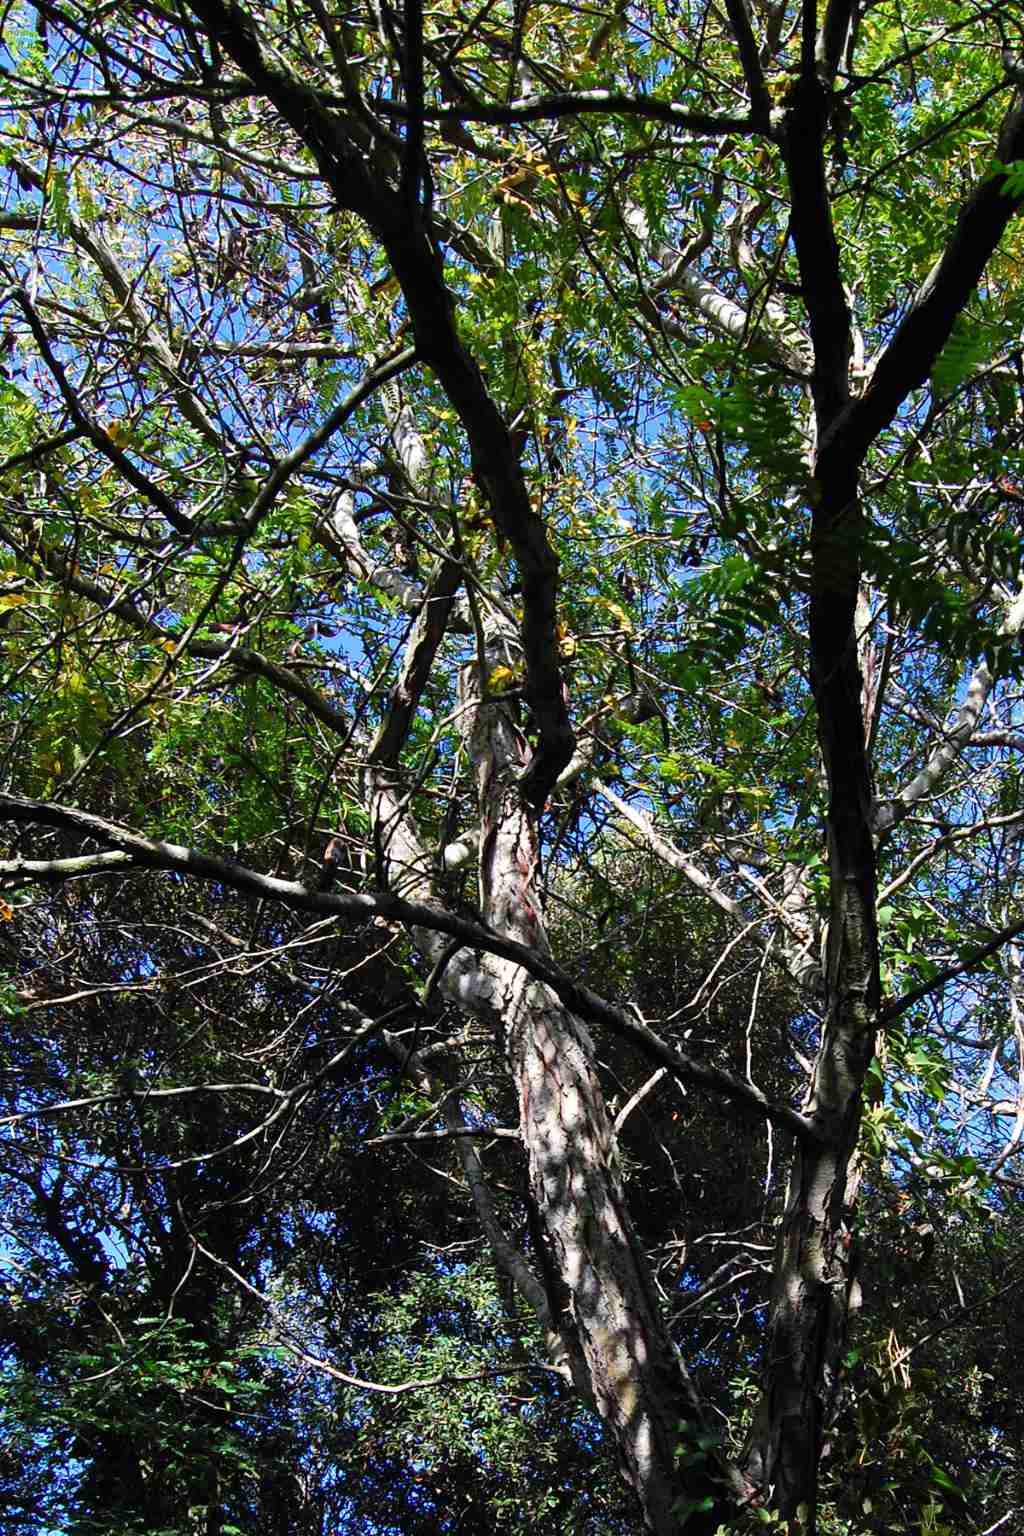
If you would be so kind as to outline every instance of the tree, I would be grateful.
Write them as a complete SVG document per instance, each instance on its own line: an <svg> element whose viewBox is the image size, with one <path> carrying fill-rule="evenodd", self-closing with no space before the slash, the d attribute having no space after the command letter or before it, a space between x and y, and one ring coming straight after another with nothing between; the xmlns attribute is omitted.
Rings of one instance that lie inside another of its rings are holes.
<svg viewBox="0 0 1024 1536"><path fill-rule="evenodd" d="M104 1063L75 1066L68 1035L57 1072L26 1065L11 1085L12 1128L115 1112L138 1125L165 1094L222 1102L190 1157L225 1165L223 1210L249 1199L241 1137L275 1168L331 1083L348 1084L329 1111L391 1156L434 1140L470 1198L497 1275L531 1319L534 1358L598 1417L649 1530L706 1532L775 1516L792 1533L841 1528L842 1508L818 1498L824 1458L858 1392L851 1336L863 1288L857 1262L892 1222L893 1191L1012 1231L1022 1109L1018 879L1021 367L1016 215L1024 198L1024 43L1001 12L882 4L564 7L374 5L333 15L317 1L247 9L228 0L90 10L41 0L8 13L3 388L7 820L16 831L2 871L13 933L54 922L43 891L110 886L127 912L144 871L198 967L285 969L254 996L303 1020ZM629 1157L684 1159L683 1191L721 1180L738 1145L751 1148L739 1213L775 1246L769 1284L691 1260L664 1293L651 1254L698 1218L657 1193L669 1230L653 1233ZM11 1008L68 1009L82 990L146 983L162 941L152 926L133 949L27 991L46 938L12 961ZM271 1306L235 1235L211 1245L180 1201L182 1253ZM732 1278L741 1319L720 1347L679 1302L712 1299ZM715 1364L747 1355L764 1304L758 1399L730 1389ZM160 1178L177 1162L165 1120L141 1162ZM703 978L663 960L672 945L708 962ZM62 1184L51 1171L30 1186L44 1204ZM940 1466L928 1492L938 1510L952 1480ZM222 1076L232 1050L260 1079ZM60 1160L44 1137L17 1156ZM628 1125L649 1097L636 1152ZM663 1110L669 1090L701 1109ZM730 1007L714 1001L735 966Z"/></svg>

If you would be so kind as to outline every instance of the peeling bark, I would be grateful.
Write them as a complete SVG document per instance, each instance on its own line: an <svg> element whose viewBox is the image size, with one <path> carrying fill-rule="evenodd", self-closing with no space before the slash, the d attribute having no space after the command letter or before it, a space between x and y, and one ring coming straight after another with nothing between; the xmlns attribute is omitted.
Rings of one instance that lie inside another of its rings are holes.
<svg viewBox="0 0 1024 1536"><path fill-rule="evenodd" d="M618 1176L615 1135L596 1073L593 1046L585 1026L551 990L515 962L462 949L451 955L441 935L418 929L413 936L426 957L443 966L440 984L446 995L499 1031L516 1091L530 1186L560 1282L570 1302L567 1317L552 1317L545 1292L497 1230L475 1148L467 1141L459 1151L496 1262L533 1306L548 1336L551 1359L570 1370L583 1400L593 1405L612 1437L625 1478L638 1497L646 1527L659 1536L677 1536L681 1510L707 1502L691 1515L687 1528L701 1536L714 1530L741 1489L707 1457L695 1459L687 1475L680 1475L678 1453L704 1424L700 1403L664 1322L644 1255L635 1237ZM479 797L481 906L484 920L495 932L546 957L550 955L537 888L537 845L533 813L521 789L530 749L506 701L488 696L478 662L461 674L462 731L475 771ZM378 749L370 760L371 796L387 884L405 899L431 900L431 862L420 845L386 760L394 754ZM511 642L504 632L490 636L494 655L484 659L483 674ZM386 721L377 742L395 738Z"/></svg>
<svg viewBox="0 0 1024 1536"><path fill-rule="evenodd" d="M679 1505L710 1498L715 1513L691 1517L687 1530L712 1530L723 1515L723 1489L710 1464L698 1464L688 1479L680 1478L676 1463L683 1421L695 1428L704 1422L699 1401L662 1318L647 1264L634 1234L617 1173L615 1136L595 1070L593 1046L585 1027L542 985L515 966L489 957L486 963L494 981L489 1001L503 1025L506 1056L519 1099L521 1135L528 1154L530 1182L571 1307L573 1329L584 1360L594 1402L613 1439L625 1477L638 1495L648 1529L658 1533L679 1532ZM484 919L498 931L546 954L549 950L537 893L537 849L532 815L519 789L527 747L505 704L484 698L476 665L463 673L462 690L468 724L466 736L477 779L482 823L481 896Z"/></svg>

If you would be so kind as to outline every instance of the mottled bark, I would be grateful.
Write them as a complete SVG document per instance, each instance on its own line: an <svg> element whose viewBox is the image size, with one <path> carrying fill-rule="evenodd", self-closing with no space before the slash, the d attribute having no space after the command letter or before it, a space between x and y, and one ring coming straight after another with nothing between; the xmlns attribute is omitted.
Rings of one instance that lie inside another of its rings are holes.
<svg viewBox="0 0 1024 1536"><path fill-rule="evenodd" d="M660 1533L678 1532L680 1508L709 1498L712 1510L693 1514L686 1530L712 1530L725 1515L724 1488L710 1459L680 1474L676 1454L687 1449L683 1421L694 1431L703 1419L698 1399L663 1321L646 1262L632 1228L618 1176L614 1132L596 1074L592 1042L583 1024L545 987L516 966L489 956L485 962L492 979L490 1003L502 1023L507 1061L518 1095L522 1138L527 1151L531 1185L571 1308L571 1321L585 1365L592 1398L614 1441L625 1477L637 1493L648 1529ZM528 748L505 703L484 697L476 665L463 672L466 737L478 781L482 834L480 875L483 916L497 931L545 953L548 947L537 891L537 849L533 816L519 789Z"/></svg>
<svg viewBox="0 0 1024 1536"><path fill-rule="evenodd" d="M699 1402L665 1325L643 1253L633 1231L619 1180L614 1132L595 1069L593 1046L586 1028L548 986L510 959L463 949L453 954L437 933L417 929L416 943L441 970L440 985L449 997L499 1031L516 1091L531 1188L554 1266L569 1303L568 1315L552 1317L547 1297L498 1229L474 1147L460 1147L467 1179L497 1264L532 1305L547 1334L552 1360L568 1366L583 1400L594 1406L608 1428L626 1479L636 1492L647 1528L661 1536L678 1533L681 1512L692 1510L688 1532L711 1532L727 1513L726 1476L695 1442L703 1419ZM489 693L484 675L505 658L516 637L493 632L489 657L464 669L461 685L461 727L477 780L480 817L480 896L483 920L498 934L546 957L550 954L537 887L537 848L534 815L522 788L531 750L513 718L513 705ZM369 757L370 793L386 881L398 895L423 902L432 900L431 862L420 844L392 773L396 732L387 720ZM407 670L424 645L409 642ZM678 1457L689 1449L693 1459L683 1472Z"/></svg>

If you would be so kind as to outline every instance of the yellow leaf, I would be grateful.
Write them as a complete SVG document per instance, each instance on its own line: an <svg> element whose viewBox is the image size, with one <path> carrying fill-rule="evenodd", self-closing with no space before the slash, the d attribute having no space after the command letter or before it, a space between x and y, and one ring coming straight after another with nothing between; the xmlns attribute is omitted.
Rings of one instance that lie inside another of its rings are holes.
<svg viewBox="0 0 1024 1536"><path fill-rule="evenodd" d="M0 920L4 921L8 921L12 920L14 913L13 909L6 901L0 901Z"/></svg>
<svg viewBox="0 0 1024 1536"><path fill-rule="evenodd" d="M12 593L8 593L0 596L0 612L10 610L27 604L29 600L24 594Z"/></svg>
<svg viewBox="0 0 1024 1536"><path fill-rule="evenodd" d="M623 629L628 633L632 633L634 628L632 620L621 605L611 599L605 598L600 600L605 607L618 619Z"/></svg>
<svg viewBox="0 0 1024 1536"><path fill-rule="evenodd" d="M176 649L176 642L172 640L166 640L159 643L159 648L169 654L172 654Z"/></svg>
<svg viewBox="0 0 1024 1536"><path fill-rule="evenodd" d="M490 673L489 684L492 689L502 690L514 683L516 675L514 670L507 666L498 666Z"/></svg>

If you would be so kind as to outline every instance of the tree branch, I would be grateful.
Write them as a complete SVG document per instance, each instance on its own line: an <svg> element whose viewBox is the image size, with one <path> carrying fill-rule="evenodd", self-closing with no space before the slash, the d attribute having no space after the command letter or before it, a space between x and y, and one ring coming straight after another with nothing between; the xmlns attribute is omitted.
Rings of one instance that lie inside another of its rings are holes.
<svg viewBox="0 0 1024 1536"><path fill-rule="evenodd" d="M884 840L921 800L937 788L949 768L970 743L992 687L992 678L986 665L982 664L973 674L963 703L957 713L956 723L930 755L926 763L893 799L880 802L874 811L874 830L879 841Z"/></svg>
<svg viewBox="0 0 1024 1536"><path fill-rule="evenodd" d="M1024 934L1024 921L1018 921L999 930L991 939L969 951L958 961L937 972L935 976L911 989L882 1009L879 1015L879 1024L883 1027L902 1014L919 1001L944 987L949 981L974 970L1004 945Z"/></svg>
<svg viewBox="0 0 1024 1536"><path fill-rule="evenodd" d="M751 104L751 124L756 123L760 131L767 131L770 122L771 102L761 65L758 46L750 21L747 0L725 0L725 6L733 32Z"/></svg>
<svg viewBox="0 0 1024 1536"><path fill-rule="evenodd" d="M875 365L862 397L848 403L827 429L819 448L819 466L837 460L859 464L877 435L889 425L907 396L926 381L962 310L975 289L1011 218L1020 210L1024 197L1006 194L1003 175L989 171L965 201L942 255L917 291L913 303ZM1024 159L1024 91L1018 89L1001 127L994 158L1004 165Z"/></svg>
<svg viewBox="0 0 1024 1536"><path fill-rule="evenodd" d="M792 90L782 118L780 136L791 193L790 229L796 251L813 352L812 390L820 436L849 398L848 370L852 347L850 314L842 278L840 257L826 181L823 145L828 123L829 97L820 80L805 73ZM805 15L813 8L805 2Z"/></svg>
<svg viewBox="0 0 1024 1536"><path fill-rule="evenodd" d="M334 409L287 457L276 464L263 484L241 526L242 535L248 536L270 509L276 497L292 476L329 441L354 413L377 389L393 380L409 369L418 359L417 348L411 347L373 366L369 372Z"/></svg>
<svg viewBox="0 0 1024 1536"><path fill-rule="evenodd" d="M254 22L233 0L189 0L190 8L272 102L312 154L340 206L360 215L380 241L404 294L419 355L435 373L459 417L470 446L474 477L487 499L497 531L511 545L519 570L523 593L522 644L528 697L538 729L539 745L523 774L520 791L536 810L541 808L576 745L559 665L556 602L558 563L541 514L531 501L514 438L490 392L478 365L461 341L455 321L455 300L445 281L442 262L423 221L410 221L404 199L359 151L347 118L297 77L258 32Z"/></svg>
<svg viewBox="0 0 1024 1536"><path fill-rule="evenodd" d="M415 618L405 650L401 671L391 695L388 709L369 751L367 763L378 767L393 766L404 743L427 682L438 649L443 639L462 579L461 567L457 562L444 560L425 589L419 614Z"/></svg>
<svg viewBox="0 0 1024 1536"><path fill-rule="evenodd" d="M55 381L69 413L80 433L88 438L95 448L115 466L133 488L145 497L177 532L190 539L195 531L192 520L180 512L172 498L138 469L128 456L116 445L108 433L93 420L84 409L61 364L54 354L46 332L25 289L15 285L0 296L0 308L7 299L13 299L24 314L44 362Z"/></svg>
<svg viewBox="0 0 1024 1536"><path fill-rule="evenodd" d="M700 136L719 137L767 132L768 122L749 117L736 117L690 112L673 102L662 101L642 95L598 89L592 91L559 93L517 99L503 106L477 103L424 110L424 122L439 123L477 122L508 126L531 122L594 114L633 116L664 123ZM395 101L374 102L375 109L385 116L401 119L410 117L409 107Z"/></svg>
<svg viewBox="0 0 1024 1536"><path fill-rule="evenodd" d="M857 0L829 0L817 42L816 55L818 65L830 81L834 79L842 61L847 42L857 14Z"/></svg>
<svg viewBox="0 0 1024 1536"><path fill-rule="evenodd" d="M464 947L504 957L547 985L573 1013L605 1028L634 1047L652 1063L666 1066L673 1074L733 1103L754 1118L767 1118L778 1127L810 1142L823 1142L826 1134L813 1120L784 1104L773 1102L751 1084L723 1070L708 1066L662 1040L655 1032L586 987L572 980L555 962L527 945L502 937L486 927L429 904L380 891L361 893L320 892L220 857L148 838L133 830L78 809L0 793L0 820L51 826L94 839L125 854L132 867L167 871L197 878L298 911L362 920L379 917L460 940ZM31 874L34 861L17 859L0 862L0 878Z"/></svg>
<svg viewBox="0 0 1024 1536"><path fill-rule="evenodd" d="M175 402L184 417L215 450L223 452L223 435L196 397L195 393L183 377L166 338L160 333L139 296L136 286L125 273L111 248L98 230L89 227L74 215L67 215L67 229L75 243L92 258L114 296L131 322L145 349L172 386ZM21 156L12 156L11 163L21 181L28 182L46 197L46 177ZM180 130L180 123L173 126Z"/></svg>
<svg viewBox="0 0 1024 1536"><path fill-rule="evenodd" d="M226 662L241 673L261 677L280 691L296 699L335 734L347 735L352 727L346 714L331 704L321 693L304 682L289 669L271 660L258 651L226 641L202 641L193 639L186 643L185 653L197 659ZM73 563L38 540L34 540L31 549L25 550L0 529L0 538L25 558L37 560L69 589L97 604L103 611L112 614L156 645L178 644L179 637L140 612L127 596L122 597L106 586L80 574Z"/></svg>
<svg viewBox="0 0 1024 1536"><path fill-rule="evenodd" d="M193 1236L192 1240L197 1250L212 1263L229 1273L240 1287L264 1305L275 1324L275 1333L282 1346L302 1364L325 1373L350 1387L389 1396L397 1396L450 1384L484 1380L498 1380L508 1375L538 1372L560 1376L564 1375L558 1366L540 1363L516 1362L504 1368L491 1368L475 1372L463 1373L442 1372L427 1378L415 1379L396 1384L372 1382L344 1372L290 1340L279 1316L276 1303L253 1285L228 1263L209 1250Z"/></svg>
<svg viewBox="0 0 1024 1536"><path fill-rule="evenodd" d="M690 884L735 922L743 923L746 916L738 902L720 889L714 880L693 860L659 834L648 817L613 792L602 781L596 780L594 787L598 793L637 829L647 846L669 867L682 874Z"/></svg>

